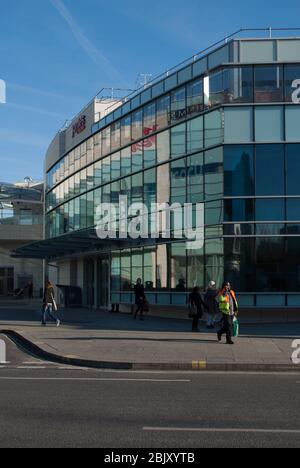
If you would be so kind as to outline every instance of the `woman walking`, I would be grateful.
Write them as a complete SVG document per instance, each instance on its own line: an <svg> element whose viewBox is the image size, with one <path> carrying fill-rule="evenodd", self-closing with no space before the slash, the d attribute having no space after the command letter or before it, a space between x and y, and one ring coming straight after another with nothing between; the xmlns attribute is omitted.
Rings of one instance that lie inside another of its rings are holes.
<svg viewBox="0 0 300 468"><path fill-rule="evenodd" d="M47 315L55 322L56 322L57 327L59 327L61 323L59 319L58 318L53 316L53 310L54 308L57 312L57 306L55 300L55 294L54 289L50 281L46 281L43 299L43 306L42 325L46 327L47 319Z"/></svg>
<svg viewBox="0 0 300 468"><path fill-rule="evenodd" d="M223 315L223 325L222 329L218 333L218 341L222 342L221 341L224 334L226 335L227 344L232 345L234 344L232 340L234 319L238 313L238 304L235 292L233 291L229 282L225 282L218 296L219 304L219 308Z"/></svg>
<svg viewBox="0 0 300 468"><path fill-rule="evenodd" d="M199 325L199 320L202 318L203 314L203 307L207 308L203 300L201 294L200 289L199 287L195 287L189 297L189 303L190 315L193 320L192 325L192 331L194 332L198 332L200 331L198 327Z"/></svg>

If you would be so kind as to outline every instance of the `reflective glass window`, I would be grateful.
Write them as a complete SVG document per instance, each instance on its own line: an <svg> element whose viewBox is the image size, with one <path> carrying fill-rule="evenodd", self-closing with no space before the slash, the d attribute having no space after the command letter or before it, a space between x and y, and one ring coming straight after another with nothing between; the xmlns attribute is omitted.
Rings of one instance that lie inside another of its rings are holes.
<svg viewBox="0 0 300 468"><path fill-rule="evenodd" d="M290 198L292 199L287 199L287 220L290 221L296 221L300 222L300 198Z"/></svg>
<svg viewBox="0 0 300 468"><path fill-rule="evenodd" d="M155 169L151 169L144 172L144 201L150 213L151 210L151 204L157 203L156 202L156 171Z"/></svg>
<svg viewBox="0 0 300 468"><path fill-rule="evenodd" d="M265 221L285 221L285 204L284 199L256 199L256 221L262 222Z"/></svg>
<svg viewBox="0 0 300 468"><path fill-rule="evenodd" d="M255 239L235 238L224 238L225 269L224 273L227 281L230 281L234 289L238 291L248 292L252 292L256 290L255 277Z"/></svg>
<svg viewBox="0 0 300 468"><path fill-rule="evenodd" d="M132 172L135 172L141 170L143 167L143 142L138 143L140 144L134 144L131 149L132 157Z"/></svg>
<svg viewBox="0 0 300 468"><path fill-rule="evenodd" d="M298 105L295 105L291 106L286 106L285 110L286 122L286 141L291 142L299 142L300 140L300 106Z"/></svg>
<svg viewBox="0 0 300 468"><path fill-rule="evenodd" d="M145 248L144 251L144 266L143 277L146 291L151 291L155 289L156 287L156 248L151 247L153 248Z"/></svg>
<svg viewBox="0 0 300 468"><path fill-rule="evenodd" d="M170 96L168 95L157 100L157 129L162 129L168 126L170 122Z"/></svg>
<svg viewBox="0 0 300 468"><path fill-rule="evenodd" d="M254 153L253 146L232 146L224 146L224 172L225 178L224 187L225 185L224 192L225 196L249 196L254 195Z"/></svg>
<svg viewBox="0 0 300 468"><path fill-rule="evenodd" d="M279 142L283 141L284 137L284 111L282 106L261 106L255 108L255 140L258 142Z"/></svg>
<svg viewBox="0 0 300 468"><path fill-rule="evenodd" d="M133 176L132 177L132 194L131 192L132 198L132 203L143 203L143 176L141 173Z"/></svg>
<svg viewBox="0 0 300 468"><path fill-rule="evenodd" d="M156 164L156 145L157 139L156 135L152 135L147 138L143 141L144 151L144 167L148 167L152 166Z"/></svg>
<svg viewBox="0 0 300 468"><path fill-rule="evenodd" d="M255 221L255 205L253 199L233 199L229 200L227 198L224 202L224 222L240 222Z"/></svg>
<svg viewBox="0 0 300 468"><path fill-rule="evenodd" d="M99 133L94 136L94 159L97 160L102 157L102 137L101 133Z"/></svg>
<svg viewBox="0 0 300 468"><path fill-rule="evenodd" d="M256 286L255 290L261 292L274 292L285 291L286 286L284 265L285 261L285 239L283 238L265 237L267 238L256 238Z"/></svg>
<svg viewBox="0 0 300 468"><path fill-rule="evenodd" d="M186 267L187 263L186 259L187 255L186 243L175 243L171 245L171 289L176 292L182 292L182 293L186 292L187 284L187 271Z"/></svg>
<svg viewBox="0 0 300 468"><path fill-rule="evenodd" d="M195 119L191 120L187 122L187 151L188 153L203 149L204 147L204 119L202 116Z"/></svg>
<svg viewBox="0 0 300 468"><path fill-rule="evenodd" d="M121 174L121 169L120 152L116 153L111 156L111 177L113 179L111 180L120 178Z"/></svg>
<svg viewBox="0 0 300 468"><path fill-rule="evenodd" d="M98 186L102 184L102 161L99 161L94 164L94 180L95 186Z"/></svg>
<svg viewBox="0 0 300 468"><path fill-rule="evenodd" d="M204 158L204 153L200 153L187 158L187 203L201 203L204 199L204 174L203 170Z"/></svg>
<svg viewBox="0 0 300 468"><path fill-rule="evenodd" d="M300 242L300 237L296 238L287 238L286 243L287 248L286 249L286 256L285 254L287 278L286 287L285 290L293 292L300 292L300 279L299 270L300 264L299 260Z"/></svg>
<svg viewBox="0 0 300 468"><path fill-rule="evenodd" d="M223 112L218 110L210 113L205 116L205 148L212 146L223 143L224 139L223 116Z"/></svg>
<svg viewBox="0 0 300 468"><path fill-rule="evenodd" d="M171 179L170 164L165 164L158 167L157 168L157 203L169 203L170 201L171 185Z"/></svg>
<svg viewBox="0 0 300 468"><path fill-rule="evenodd" d="M122 149L121 156L121 176L125 176L131 173L131 149L130 147L123 150Z"/></svg>
<svg viewBox="0 0 300 468"><path fill-rule="evenodd" d="M153 103L144 107L144 120L143 135L147 136L149 135L157 130L156 121L156 105L157 104Z"/></svg>
<svg viewBox="0 0 300 468"><path fill-rule="evenodd" d="M253 142L253 109L249 107L229 107L224 109L225 115L225 143L234 143Z"/></svg>
<svg viewBox="0 0 300 468"><path fill-rule="evenodd" d="M141 110L138 111L133 113L132 116L132 139L133 141L138 140L143 137L143 111Z"/></svg>
<svg viewBox="0 0 300 468"><path fill-rule="evenodd" d="M122 118L121 127L121 142L122 146L124 146L131 143L131 116L128 116L123 119Z"/></svg>
<svg viewBox="0 0 300 468"><path fill-rule="evenodd" d="M169 159L170 157L170 131L168 130L166 131L158 134L157 137L157 162L163 162Z"/></svg>
<svg viewBox="0 0 300 468"><path fill-rule="evenodd" d="M204 165L205 183L205 199L208 200L217 199L223 197L223 187L224 183L223 166L223 148L216 148L205 153Z"/></svg>
<svg viewBox="0 0 300 468"><path fill-rule="evenodd" d="M287 178L287 195L300 195L300 185L299 181L300 167L300 145L286 145L286 156Z"/></svg>
<svg viewBox="0 0 300 468"><path fill-rule="evenodd" d="M111 127L111 151L113 151L119 148L121 144L121 123L120 121L116 121Z"/></svg>
<svg viewBox="0 0 300 468"><path fill-rule="evenodd" d="M111 149L111 128L109 127L102 131L102 154L105 155L110 153Z"/></svg>
<svg viewBox="0 0 300 468"><path fill-rule="evenodd" d="M256 195L283 195L285 191L285 176L284 145L257 145L256 148Z"/></svg>
<svg viewBox="0 0 300 468"><path fill-rule="evenodd" d="M203 84L203 80L197 80L187 85L187 111L188 115L196 114L202 112L204 109L204 103Z"/></svg>
<svg viewBox="0 0 300 468"><path fill-rule="evenodd" d="M171 129L171 158L175 158L182 155L186 153L186 123L179 125Z"/></svg>
<svg viewBox="0 0 300 468"><path fill-rule="evenodd" d="M257 66L254 68L255 78L254 92L255 96L255 102L267 102L265 103L274 102L283 102L283 66Z"/></svg>
<svg viewBox="0 0 300 468"><path fill-rule="evenodd" d="M186 179L187 181L186 173L187 175L186 159L181 159L171 163L171 199L172 203L179 203L183 205L186 201Z"/></svg>
<svg viewBox="0 0 300 468"><path fill-rule="evenodd" d="M187 88L183 87L171 93L171 120L172 122L176 122L186 117L186 89Z"/></svg>
<svg viewBox="0 0 300 468"><path fill-rule="evenodd" d="M111 159L112 158L108 157L103 160L102 161L102 183L105 183L110 181L111 179Z"/></svg>

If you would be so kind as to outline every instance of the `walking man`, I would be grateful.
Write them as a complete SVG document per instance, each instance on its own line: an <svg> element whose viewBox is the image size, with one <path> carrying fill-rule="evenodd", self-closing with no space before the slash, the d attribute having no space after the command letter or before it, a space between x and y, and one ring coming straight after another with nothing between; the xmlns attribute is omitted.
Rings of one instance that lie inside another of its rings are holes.
<svg viewBox="0 0 300 468"><path fill-rule="evenodd" d="M218 333L218 341L221 342L223 334L227 334L226 335L227 344L232 345L234 344L232 340L233 330L233 322L238 313L238 304L235 292L233 291L229 282L225 282L218 296L219 306L220 311L223 315L223 325L222 329Z"/></svg>
<svg viewBox="0 0 300 468"><path fill-rule="evenodd" d="M57 310L57 305L56 305L54 289L50 281L46 282L43 300L43 307L42 326L46 326L47 319L47 315L55 322L56 322L57 327L59 327L61 323L59 319L58 318L53 316L53 310L54 308L56 312Z"/></svg>
<svg viewBox="0 0 300 468"><path fill-rule="evenodd" d="M140 320L144 321L143 315L144 311L145 295L145 291L143 283L142 285L142 280L139 278L136 283L135 288L134 286L135 299L135 303L137 307L134 317L136 320L138 313L140 313Z"/></svg>

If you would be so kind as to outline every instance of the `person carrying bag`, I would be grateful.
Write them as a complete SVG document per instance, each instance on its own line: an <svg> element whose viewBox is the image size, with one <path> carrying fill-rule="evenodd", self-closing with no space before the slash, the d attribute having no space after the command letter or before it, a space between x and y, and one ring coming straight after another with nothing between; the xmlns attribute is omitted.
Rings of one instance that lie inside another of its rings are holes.
<svg viewBox="0 0 300 468"><path fill-rule="evenodd" d="M58 328L61 324L61 322L58 317L54 317L53 313L53 309L56 313L58 310L57 304L55 300L55 294L54 289L50 281L46 281L43 299L42 325L46 327L47 321L47 315L55 322Z"/></svg>

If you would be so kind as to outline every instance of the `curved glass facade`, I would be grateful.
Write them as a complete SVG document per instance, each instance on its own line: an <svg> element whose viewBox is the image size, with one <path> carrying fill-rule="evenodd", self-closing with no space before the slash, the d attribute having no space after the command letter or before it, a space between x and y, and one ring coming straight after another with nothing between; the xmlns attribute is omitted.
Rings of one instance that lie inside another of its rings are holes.
<svg viewBox="0 0 300 468"><path fill-rule="evenodd" d="M294 80L300 79L300 64L294 63L266 64L254 64L244 66L224 65L202 76L194 77L202 70L191 66L178 73L168 92L168 79L161 84L157 84L114 112L112 122L107 116L104 123L94 125L94 134L63 157L47 174L47 236L53 238L72 232L94 227L97 222L96 210L99 203L108 202L118 205L119 195L127 195L128 203L143 202L150 208L152 203L205 203L205 244L201 250L187 250L185 243L171 240L146 247L134 246L130 249L111 252L111 302L132 302L132 286L139 277L143 278L151 304L185 304L188 291L196 285L203 288L210 279L220 284L225 277L234 284L236 290L244 294L244 305L266 305L264 293L270 294L270 305L287 305L288 293L296 293L290 301L300 302L300 262L297 252L300 247L300 185L298 181L300 166L300 107L292 102Z"/></svg>

